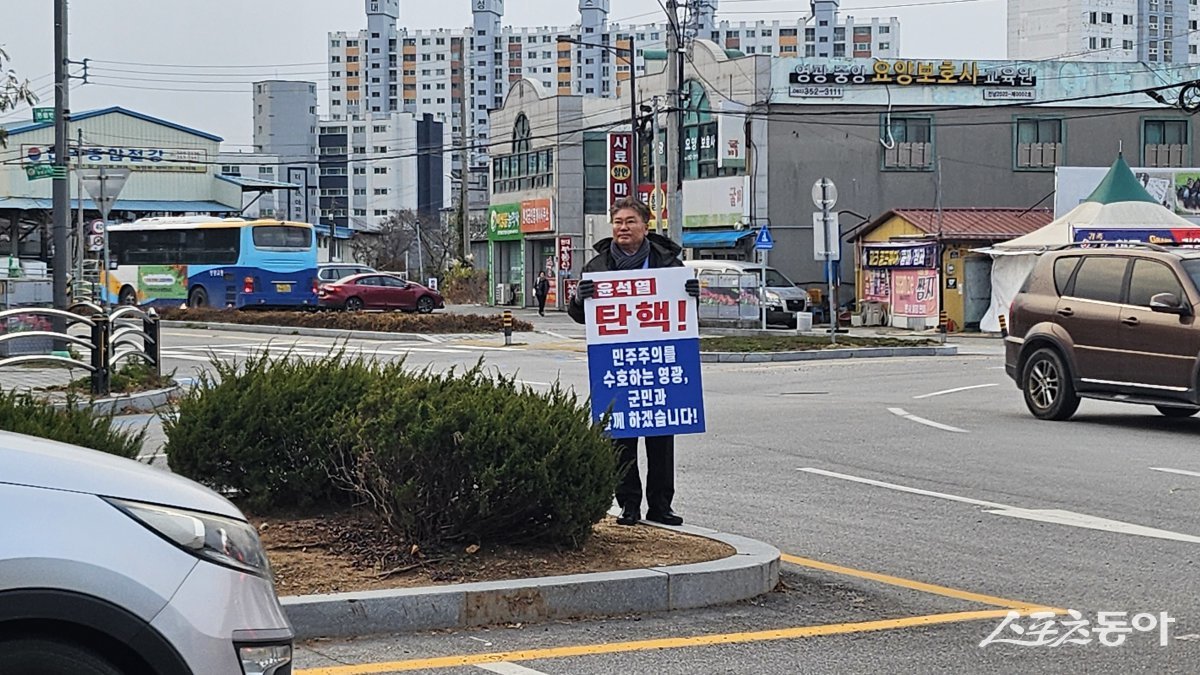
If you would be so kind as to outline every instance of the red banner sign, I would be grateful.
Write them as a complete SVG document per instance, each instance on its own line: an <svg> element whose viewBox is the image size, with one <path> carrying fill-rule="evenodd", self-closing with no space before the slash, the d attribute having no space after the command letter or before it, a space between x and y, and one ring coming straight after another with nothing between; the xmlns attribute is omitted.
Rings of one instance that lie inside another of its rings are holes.
<svg viewBox="0 0 1200 675"><path fill-rule="evenodd" d="M559 270L569 272L572 268L573 261L572 246L572 239L569 237L558 237L557 242L557 265Z"/></svg>
<svg viewBox="0 0 1200 675"><path fill-rule="evenodd" d="M632 134L624 132L614 132L608 134L608 203L610 207L617 200L629 197L634 195L633 159L631 151L632 147Z"/></svg>

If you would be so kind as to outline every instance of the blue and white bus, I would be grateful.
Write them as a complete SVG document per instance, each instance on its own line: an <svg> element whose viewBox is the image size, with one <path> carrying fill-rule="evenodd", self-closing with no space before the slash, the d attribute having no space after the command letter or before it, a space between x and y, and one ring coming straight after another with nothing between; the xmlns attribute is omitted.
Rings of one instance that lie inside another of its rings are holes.
<svg viewBox="0 0 1200 675"><path fill-rule="evenodd" d="M315 307L317 303L317 252L314 228L308 223L199 216L142 219L109 226L110 265L100 284L109 303L169 306L250 308L255 307Z"/></svg>

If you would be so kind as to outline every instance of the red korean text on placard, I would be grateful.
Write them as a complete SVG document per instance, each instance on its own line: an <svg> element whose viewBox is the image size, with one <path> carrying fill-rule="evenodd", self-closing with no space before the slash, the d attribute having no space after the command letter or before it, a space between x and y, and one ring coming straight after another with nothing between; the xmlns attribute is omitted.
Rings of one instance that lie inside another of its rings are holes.
<svg viewBox="0 0 1200 675"><path fill-rule="evenodd" d="M595 322L600 336L625 335L629 334L629 320L633 313L627 304L607 304L595 303Z"/></svg>
<svg viewBox="0 0 1200 675"><path fill-rule="evenodd" d="M596 281L594 287L594 293L596 298L604 299L645 296L652 296L657 294L657 287L655 278L647 279L633 279L606 281Z"/></svg>

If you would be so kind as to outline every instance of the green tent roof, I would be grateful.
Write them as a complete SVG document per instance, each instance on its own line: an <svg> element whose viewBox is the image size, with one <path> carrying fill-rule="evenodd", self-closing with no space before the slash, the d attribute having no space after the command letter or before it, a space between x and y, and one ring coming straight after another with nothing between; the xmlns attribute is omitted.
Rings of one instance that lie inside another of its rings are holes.
<svg viewBox="0 0 1200 675"><path fill-rule="evenodd" d="M1103 204L1111 204L1119 202L1147 202L1157 204L1158 200L1151 196L1132 171L1120 153L1109 171L1101 182L1085 201Z"/></svg>

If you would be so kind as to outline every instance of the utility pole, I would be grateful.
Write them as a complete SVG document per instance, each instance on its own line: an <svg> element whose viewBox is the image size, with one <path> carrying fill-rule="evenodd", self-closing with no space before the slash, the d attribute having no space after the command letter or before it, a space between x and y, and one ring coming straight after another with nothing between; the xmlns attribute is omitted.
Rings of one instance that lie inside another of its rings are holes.
<svg viewBox="0 0 1200 675"><path fill-rule="evenodd" d="M67 234L70 218L68 168L68 118L69 114L68 31L67 0L54 0L55 98L55 150L52 200L53 290L54 307L63 311L68 308L67 279L68 255ZM53 332L64 333L66 329L65 320L55 317ZM56 340L55 350L65 349L64 343Z"/></svg>
<svg viewBox="0 0 1200 675"><path fill-rule="evenodd" d="M678 0L666 0L668 18L667 43L667 64L668 78L667 101L668 105L667 142L667 186L668 216L671 220L669 229L663 235L678 243L682 243L683 205L682 194L682 132L681 93L682 87L681 28L678 18Z"/></svg>
<svg viewBox="0 0 1200 675"><path fill-rule="evenodd" d="M652 137L650 155L652 166L652 188L651 193L652 197L657 196L653 200L654 216L658 233L667 236L663 218L666 194L659 195L660 186L664 183L660 171L661 162L660 149L660 136L661 130L660 123L661 97L656 94L653 99Z"/></svg>
<svg viewBox="0 0 1200 675"><path fill-rule="evenodd" d="M461 89L460 104L460 191L459 200L460 238L459 257L465 264L470 253L469 203L469 189L467 185L469 153L467 148L469 136L467 97L467 88L465 84Z"/></svg>
<svg viewBox="0 0 1200 675"><path fill-rule="evenodd" d="M77 220L72 239L74 243L73 250L72 280L71 287L72 292L69 298L72 302L81 295L81 285L83 281L83 275L85 252L84 216L83 197L84 193L83 178L83 173L77 164ZM83 133L82 128L77 128L77 153L83 146ZM94 298L95 293L88 292L89 298Z"/></svg>

